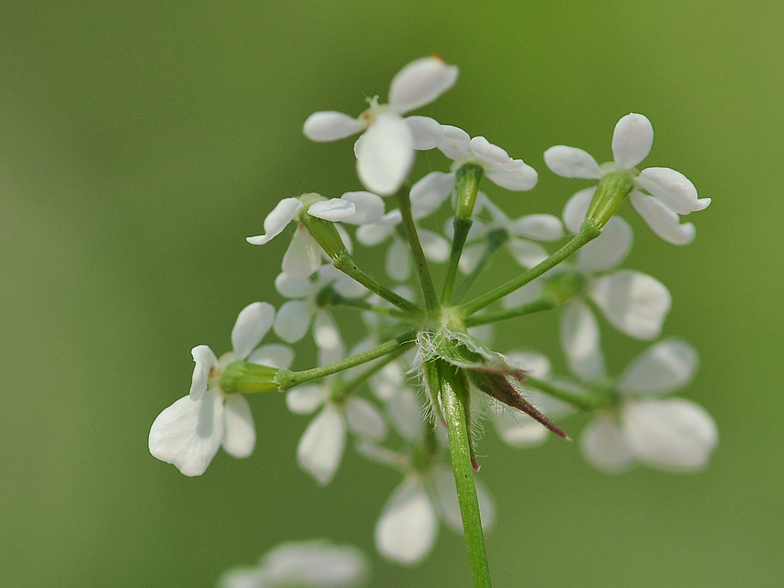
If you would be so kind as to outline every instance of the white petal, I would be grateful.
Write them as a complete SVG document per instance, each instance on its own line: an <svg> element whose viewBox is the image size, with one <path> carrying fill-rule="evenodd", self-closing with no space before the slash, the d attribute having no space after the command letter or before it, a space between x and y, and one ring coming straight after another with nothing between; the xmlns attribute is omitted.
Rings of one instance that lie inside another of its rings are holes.
<svg viewBox="0 0 784 588"><path fill-rule="evenodd" d="M655 197L644 195L634 190L630 196L631 203L652 230L661 238L674 245L685 245L692 242L697 231L692 223L680 224L679 216Z"/></svg>
<svg viewBox="0 0 784 588"><path fill-rule="evenodd" d="M396 239L392 244L387 252L385 268L388 275L397 281L404 281L408 278L411 269L410 265L411 263L407 246L403 241Z"/></svg>
<svg viewBox="0 0 784 588"><path fill-rule="evenodd" d="M273 323L275 315L275 309L271 304L264 302L256 302L247 306L239 313L231 334L231 340L236 360L244 360L260 342L269 330Z"/></svg>
<svg viewBox="0 0 784 588"><path fill-rule="evenodd" d="M229 569L221 575L218 581L218 588L259 588L265 586L265 572L257 567L247 567L238 567Z"/></svg>
<svg viewBox="0 0 784 588"><path fill-rule="evenodd" d="M581 149L560 145L549 148L544 154L544 159L547 166L552 172L560 176L569 178L600 179L603 175L596 160L589 154Z"/></svg>
<svg viewBox="0 0 784 588"><path fill-rule="evenodd" d="M376 408L371 403L364 399L356 396L350 396L346 402L345 409L346 419L350 430L356 433L372 440L379 441L385 438L387 433L387 426L382 416Z"/></svg>
<svg viewBox="0 0 784 588"><path fill-rule="evenodd" d="M507 359L510 365L524 370L533 376L540 379L546 379L550 374L551 366L549 360L544 354L534 351L515 351L508 354Z"/></svg>
<svg viewBox="0 0 784 588"><path fill-rule="evenodd" d="M526 191L531 189L537 184L538 178L538 174L532 167L525 164L520 160L515 160L522 164L513 169L491 169L486 171L486 177L499 186L511 191Z"/></svg>
<svg viewBox="0 0 784 588"><path fill-rule="evenodd" d="M382 196L392 195L397 191L405 180L414 162L414 154L413 139L408 126L400 116L391 111L386 111L377 115L363 136L357 152L357 169L360 180L367 189Z"/></svg>
<svg viewBox="0 0 784 588"><path fill-rule="evenodd" d="M478 136L471 139L469 145L470 150L476 159L484 165L487 170L498 168L504 169L509 167L514 161L503 148L489 142L485 137Z"/></svg>
<svg viewBox="0 0 784 588"><path fill-rule="evenodd" d="M437 521L436 514L421 479L410 475L392 494L383 509L375 530L375 540L377 548L382 556L403 564L414 564L424 558L432 549L437 533Z"/></svg>
<svg viewBox="0 0 784 588"><path fill-rule="evenodd" d="M631 250L633 235L632 230L628 223L618 216L613 216L604 227L600 236L587 244L578 252L577 268L581 271L586 273L603 272L619 265Z"/></svg>
<svg viewBox="0 0 784 588"><path fill-rule="evenodd" d="M298 446L297 455L300 466L313 476L319 484L326 485L332 480L344 453L346 430L343 417L335 408L328 404L324 408L319 415L312 420L303 435Z"/></svg>
<svg viewBox="0 0 784 588"><path fill-rule="evenodd" d="M293 236L290 244L282 260L282 268L283 272L296 279L306 278L316 271L321 264L321 250L318 244L303 225L299 225Z"/></svg>
<svg viewBox="0 0 784 588"><path fill-rule="evenodd" d="M387 402L386 407L393 424L398 432L406 439L411 442L415 442L419 440L424 426L430 426L425 424L422 411L423 409L415 393L407 387L397 389L395 394L390 397Z"/></svg>
<svg viewBox="0 0 784 588"><path fill-rule="evenodd" d="M287 298L305 298L313 289L313 284L307 277L303 278L295 278L285 273L280 273L275 280L275 288L281 295Z"/></svg>
<svg viewBox="0 0 784 588"><path fill-rule="evenodd" d="M339 236L341 241L350 255L352 253L353 245L350 236L344 227L340 224L336 224L335 228ZM331 261L329 257L326 252L322 250L324 257L328 262ZM346 221L351 223L351 220Z"/></svg>
<svg viewBox="0 0 784 588"><path fill-rule="evenodd" d="M354 279L344 275L336 279L332 284L335 290L336 291L343 296L353 298L363 297L367 295L369 291L361 284L355 281Z"/></svg>
<svg viewBox="0 0 784 588"><path fill-rule="evenodd" d="M315 217L334 222L344 221L353 217L356 212L356 208L354 204L347 200L336 198L317 202L311 205L308 209L308 214Z"/></svg>
<svg viewBox="0 0 784 588"><path fill-rule="evenodd" d="M630 466L634 459L634 454L632 449L612 415L605 413L600 413L585 429L582 434L580 444L585 457L595 466L605 471L616 472L624 469Z"/></svg>
<svg viewBox="0 0 784 588"><path fill-rule="evenodd" d="M650 121L643 115L631 113L621 118L614 129L612 144L614 159L617 168L624 170L632 169L647 157L652 145L654 134Z"/></svg>
<svg viewBox="0 0 784 588"><path fill-rule="evenodd" d="M451 247L448 241L438 233L425 229L419 229L418 232L422 248L425 255L429 260L439 263L445 262L449 258Z"/></svg>
<svg viewBox="0 0 784 588"><path fill-rule="evenodd" d="M279 310L275 318L274 327L274 332L282 339L288 343L294 343L302 339L307 331L312 317L312 309L308 303L298 300L291 300L284 303Z"/></svg>
<svg viewBox="0 0 784 588"><path fill-rule="evenodd" d="M657 343L635 359L619 379L618 389L627 394L647 394L671 392L682 388L688 384L696 372L698 361L697 353L691 345L679 339L669 338Z"/></svg>
<svg viewBox="0 0 784 588"><path fill-rule="evenodd" d="M460 128L448 125L442 125L442 129L444 133L444 138L442 142L438 147L447 157L455 161L461 161L467 159L471 156L470 145L470 136Z"/></svg>
<svg viewBox="0 0 784 588"><path fill-rule="evenodd" d="M589 294L592 300L600 307L611 324L628 335L640 339L649 340L655 338L660 334L663 322L671 306L671 297L667 287L651 276L631 270L623 270L600 278L591 285Z"/></svg>
<svg viewBox="0 0 784 588"><path fill-rule="evenodd" d="M289 369L294 359L294 352L289 346L281 344L268 344L260 347L253 352L246 360L250 363L272 367L278 369Z"/></svg>
<svg viewBox="0 0 784 588"><path fill-rule="evenodd" d="M466 274L471 273L477 266L484 254L487 248L486 244L482 242L468 245L464 248L462 255L459 261L459 269Z"/></svg>
<svg viewBox="0 0 784 588"><path fill-rule="evenodd" d="M367 567L363 556L355 547L334 545L324 540L311 540L302 542L282 544L271 551L262 559L261 566L264 575L258 584L247 588L268 588L288 586L299 586L315 588L347 588L358 586L366 575Z"/></svg>
<svg viewBox="0 0 784 588"><path fill-rule="evenodd" d="M305 385L294 388L288 391L286 395L286 403L289 410L295 414L310 414L325 403L329 394L329 390L328 385Z"/></svg>
<svg viewBox="0 0 784 588"><path fill-rule="evenodd" d="M707 462L718 440L717 429L712 417L700 406L690 401L678 398L665 400L649 400L625 403L623 415L623 431L638 458L653 466L671 470L686 471L701 469Z"/></svg>
<svg viewBox="0 0 784 588"><path fill-rule="evenodd" d="M520 236L539 240L548 241L558 240L563 237L563 226L559 218L549 214L532 214L520 218L514 221L513 228L514 232Z"/></svg>
<svg viewBox="0 0 784 588"><path fill-rule="evenodd" d="M198 400L203 396L207 389L209 376L212 368L218 365L218 361L214 353L207 345L200 345L192 349L192 356L195 363L189 396L193 400Z"/></svg>
<svg viewBox="0 0 784 588"><path fill-rule="evenodd" d="M532 268L548 258L548 253L541 245L519 238L514 238L507 243L507 247L517 262L524 268Z"/></svg>
<svg viewBox="0 0 784 588"><path fill-rule="evenodd" d="M420 107L433 101L453 86L458 76L458 67L447 65L440 57L431 56L418 59L406 65L395 76L391 82L389 96L389 104L397 112L401 114Z"/></svg>
<svg viewBox="0 0 784 588"><path fill-rule="evenodd" d="M591 187L579 191L570 198L564 208L562 216L564 224L571 233L575 234L579 233L594 194L597 187Z"/></svg>
<svg viewBox="0 0 784 588"><path fill-rule="evenodd" d="M711 198L698 198L697 190L691 181L679 172L668 168L652 167L642 171L636 179L637 184L642 188L657 198L669 208L682 215L705 209L711 202Z"/></svg>
<svg viewBox="0 0 784 588"><path fill-rule="evenodd" d="M536 301L540 298L544 284L542 280L537 279L503 298L502 303L505 308L510 308Z"/></svg>
<svg viewBox="0 0 784 588"><path fill-rule="evenodd" d="M410 192L410 196L412 207L412 214L415 219L420 219L425 217L436 211L449 196L453 191L455 184L455 174L451 173L445 173L436 171L426 175L412 186Z"/></svg>
<svg viewBox="0 0 784 588"><path fill-rule="evenodd" d="M374 246L380 244L391 236L395 232L394 223L387 223L379 222L371 224L359 226L356 233L357 240L365 246ZM396 210L386 214L382 218L382 222L385 217L389 217L395 213L399 216L400 212Z"/></svg>
<svg viewBox="0 0 784 588"><path fill-rule="evenodd" d="M378 195L364 191L355 191L342 194L341 199L352 203L355 207L356 211L353 216L345 220L349 223L358 225L378 222L384 214L384 205L383 201Z"/></svg>
<svg viewBox="0 0 784 588"><path fill-rule="evenodd" d="M209 389L199 400L193 400L187 396L178 400L159 414L151 427L148 443L150 453L156 458L176 466L184 475L195 476L203 474L219 448L224 434L223 399L220 393Z"/></svg>
<svg viewBox="0 0 784 588"><path fill-rule="evenodd" d="M265 234L260 236L250 237L246 239L249 243L256 245L263 245L282 232L287 225L294 219L303 206L299 199L295 198L285 198L279 202L276 206L267 216L264 221L264 226Z"/></svg>
<svg viewBox="0 0 784 588"><path fill-rule="evenodd" d="M255 428L250 408L246 399L240 394L230 394L226 396L224 409L225 431L222 444L227 453L237 458L245 458L252 454L256 440Z"/></svg>
<svg viewBox="0 0 784 588"><path fill-rule="evenodd" d="M428 150L436 148L442 141L444 137L443 131L440 124L430 117L418 116L410 116L405 119L406 124L408 124L414 143L414 150Z"/></svg>
<svg viewBox="0 0 784 588"><path fill-rule="evenodd" d="M313 327L314 340L317 346L322 349L332 349L342 346L342 339L336 324L330 315L326 310L322 309L316 312Z"/></svg>
<svg viewBox="0 0 784 588"><path fill-rule="evenodd" d="M576 374L588 382L596 381L605 375L604 361L599 344L599 329L595 317L586 304L578 299L568 303L561 315L560 330L561 344L567 357L570 368Z"/></svg>
<svg viewBox="0 0 784 588"><path fill-rule="evenodd" d="M546 439L548 432L545 427L527 415L517 410L511 409L503 406L493 420L494 424L499 435L507 444L513 447L522 447L538 445Z"/></svg>
<svg viewBox="0 0 784 588"><path fill-rule="evenodd" d="M366 126L365 122L354 118L342 113L333 111L321 111L313 114L308 117L304 124L303 131L306 137L317 142L328 142L338 140L355 134L363 130Z"/></svg>

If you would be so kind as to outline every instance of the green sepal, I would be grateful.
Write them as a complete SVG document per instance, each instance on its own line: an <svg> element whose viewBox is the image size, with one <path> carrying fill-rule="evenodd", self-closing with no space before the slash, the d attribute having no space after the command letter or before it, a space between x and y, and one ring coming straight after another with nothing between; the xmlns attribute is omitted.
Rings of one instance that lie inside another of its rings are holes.
<svg viewBox="0 0 784 588"><path fill-rule="evenodd" d="M578 272L574 271L564 271L546 282L543 289L543 295L550 295L557 301L558 305L562 304L580 295L584 292L587 282L586 278Z"/></svg>
<svg viewBox="0 0 784 588"><path fill-rule="evenodd" d="M456 196L455 215L456 219L469 219L472 217L478 193L479 184L484 174L484 170L481 165L474 163L466 163L459 168L456 173Z"/></svg>
<svg viewBox="0 0 784 588"><path fill-rule="evenodd" d="M603 228L616 211L625 198L634 190L634 183L630 175L625 172L612 172L604 175L600 181L586 214L585 221L595 224L599 229Z"/></svg>
<svg viewBox="0 0 784 588"><path fill-rule="evenodd" d="M224 368L219 385L222 391L226 393L248 393L263 392L279 390L280 386L277 377L280 372L285 371L270 367L241 361L231 363Z"/></svg>
<svg viewBox="0 0 784 588"><path fill-rule="evenodd" d="M334 260L343 253L347 254L347 250L333 222L322 219L311 215L306 211L302 211L299 218L319 245L322 247L332 260Z"/></svg>

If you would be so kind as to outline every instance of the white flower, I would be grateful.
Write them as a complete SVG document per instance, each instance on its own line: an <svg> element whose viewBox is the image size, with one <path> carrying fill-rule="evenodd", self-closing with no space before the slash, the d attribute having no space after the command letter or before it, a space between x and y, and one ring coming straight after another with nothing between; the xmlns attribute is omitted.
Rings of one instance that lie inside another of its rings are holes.
<svg viewBox="0 0 784 588"><path fill-rule="evenodd" d="M232 569L226 572L219 581L219 588L290 588L294 586L301 588L354 588L364 583L367 576L367 563L362 553L354 547L343 545L334 545L325 540L312 540L281 544L262 557L258 566Z"/></svg>
<svg viewBox="0 0 784 588"><path fill-rule="evenodd" d="M683 387L692 379L697 367L697 354L691 346L678 339L670 338L657 343L635 359L616 382L608 382L603 371L599 372L589 381L583 377L585 387L597 389L615 398L615 406L600 412L584 431L581 440L581 447L588 460L601 469L609 471L620 471L639 461L653 467L674 471L692 471L701 469L707 462L718 440L716 425L710 415L696 403L680 398L660 398L665 394L671 393Z"/></svg>
<svg viewBox="0 0 784 588"><path fill-rule="evenodd" d="M686 245L694 239L695 229L692 223L680 224L679 216L705 209L711 202L711 198L698 198L696 187L682 174L669 168L653 167L638 172L635 168L649 153L653 142L653 130L650 122L645 116L633 113L622 117L615 127L612 143L614 161L599 165L591 155L580 149L561 145L552 147L544 153L546 165L556 174L569 178L601 179L608 172L627 172L636 186L629 197L634 207L654 232L661 238L675 245ZM646 195L641 189L652 195Z"/></svg>
<svg viewBox="0 0 784 588"><path fill-rule="evenodd" d="M250 456L255 446L255 431L249 405L241 394L225 394L218 385L224 367L234 361L242 360L281 369L290 367L294 353L285 345L266 345L254 350L273 323L274 309L270 304L258 302L249 305L240 312L232 332L233 351L226 354L219 360L207 345L199 345L192 350L195 365L189 395L178 400L158 415L151 428L149 436L149 450L154 457L174 465L186 476L202 475L221 445L231 455L240 458Z"/></svg>
<svg viewBox="0 0 784 588"><path fill-rule="evenodd" d="M332 480L342 459L348 429L364 438L379 441L387 435L387 426L382 416L372 404L363 398L350 394L344 398L340 397L340 378L332 377L324 380L321 384L300 386L289 391L286 397L287 406L295 414L311 414L321 407L323 408L307 427L298 445L297 456L299 465L316 479L319 484L326 485Z"/></svg>
<svg viewBox="0 0 784 588"><path fill-rule="evenodd" d="M255 245L265 244L281 233L289 223L305 213L315 217L334 222L345 222L357 225L377 222L384 214L384 204L380 197L375 194L360 191L344 193L340 198L326 199L315 193L304 194L297 198L286 198L280 201L264 220L265 234L246 238L248 242ZM298 222L297 227L282 262L282 268L285 273L295 278L306 278L320 267L322 256L321 248L302 222ZM341 226L335 225L346 247L350 250L350 240Z"/></svg>
<svg viewBox="0 0 784 588"><path fill-rule="evenodd" d="M487 178L500 187L513 191L526 191L532 189L538 181L538 174L534 169L526 164L520 159L512 159L505 150L488 142L485 138L480 136L472 138L460 128L448 125L441 125L445 137L438 147L446 156L453 160L450 174L454 186L455 174L459 168L468 163L472 163L482 167Z"/></svg>
<svg viewBox="0 0 784 588"><path fill-rule="evenodd" d="M440 57L432 56L415 60L404 67L393 79L390 87L388 104L378 104L377 97L372 100L369 108L355 119L343 113L328 111L313 113L305 122L303 132L309 139L320 142L334 141L365 131L355 146L359 179L368 190L383 196L394 194L406 179L414 161L414 149L432 149L438 145L443 136L438 122L426 117L411 117L404 119L402 115L431 102L454 85L458 74L457 66L448 66Z"/></svg>

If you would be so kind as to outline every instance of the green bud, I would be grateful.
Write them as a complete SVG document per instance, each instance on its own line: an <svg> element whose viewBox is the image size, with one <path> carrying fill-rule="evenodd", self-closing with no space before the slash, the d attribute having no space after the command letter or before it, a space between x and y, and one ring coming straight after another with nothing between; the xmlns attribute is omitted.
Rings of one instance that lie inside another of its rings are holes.
<svg viewBox="0 0 784 588"><path fill-rule="evenodd" d="M544 287L542 294L554 297L557 301L558 305L562 304L583 293L586 285L586 281L585 277L577 272L571 271L566 271L549 280Z"/></svg>
<svg viewBox="0 0 784 588"><path fill-rule="evenodd" d="M612 172L604 175L600 181L586 215L585 223L591 223L600 229L605 226L623 201L634 189L634 182L627 172Z"/></svg>
<svg viewBox="0 0 784 588"><path fill-rule="evenodd" d="M223 371L219 385L222 391L226 393L246 393L263 392L279 390L280 386L277 377L279 373L288 371L242 361L229 363Z"/></svg>
<svg viewBox="0 0 784 588"><path fill-rule="evenodd" d="M333 222L322 219L312 216L303 210L300 214L300 220L305 226L316 241L333 260L342 254L347 252L346 248Z"/></svg>
<svg viewBox="0 0 784 588"><path fill-rule="evenodd" d="M456 192L457 196L455 213L456 219L470 219L473 213L478 192L479 183L483 176L484 170L480 165L473 163L466 163L457 170L456 175Z"/></svg>

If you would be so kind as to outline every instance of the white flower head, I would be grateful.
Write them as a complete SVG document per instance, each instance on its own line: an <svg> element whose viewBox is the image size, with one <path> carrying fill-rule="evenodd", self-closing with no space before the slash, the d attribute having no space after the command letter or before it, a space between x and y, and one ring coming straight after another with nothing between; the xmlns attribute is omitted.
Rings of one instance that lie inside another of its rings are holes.
<svg viewBox="0 0 784 588"><path fill-rule="evenodd" d="M677 338L661 340L635 359L622 375L614 382L607 379L602 365L591 380L582 377L584 387L610 390L617 400L614 406L601 411L582 433L581 446L586 458L593 464L606 471L620 471L629 467L636 461L661 469L680 472L697 471L705 466L718 441L718 433L712 417L696 403L680 398L661 398L678 390L691 380L697 368L697 354L691 346Z"/></svg>
<svg viewBox="0 0 784 588"><path fill-rule="evenodd" d="M315 112L305 121L303 131L310 140L321 142L333 141L364 132L355 146L359 179L368 190L383 196L394 194L406 179L414 162L414 151L435 148L444 136L437 122L427 117L411 117L404 119L402 115L430 103L454 85L458 75L458 67L447 65L440 57L431 56L418 59L408 64L393 78L390 87L388 104L379 104L377 96L370 101L370 107L356 119L342 113L331 111Z"/></svg>
<svg viewBox="0 0 784 588"><path fill-rule="evenodd" d="M231 569L222 576L218 584L220 588L289 588L293 586L304 588L355 588L364 583L368 574L368 566L365 558L361 552L353 547L345 545L335 545L325 540L312 540L308 541L284 543L276 547L263 556L257 566Z"/></svg>
<svg viewBox="0 0 784 588"><path fill-rule="evenodd" d="M557 175L570 178L601 179L606 173L627 172L634 182L635 188L629 196L634 207L654 232L662 239L676 245L686 245L694 239L695 229L692 223L680 224L680 216L706 208L711 203L711 198L699 198L695 186L682 174L669 168L651 167L638 172L635 168L649 154L653 140L653 130L650 122L644 115L631 113L620 119L615 128L612 143L614 161L599 165L591 155L581 149L560 145L552 147L544 153L546 165Z"/></svg>
<svg viewBox="0 0 784 588"><path fill-rule="evenodd" d="M186 476L202 475L220 447L236 458L248 457L254 449L256 437L250 407L242 394L226 394L219 387L220 376L225 366L234 361L244 360L280 369L289 368L293 359L293 352L287 346L272 344L256 348L273 323L275 311L269 303L257 302L249 305L240 312L232 332L233 351L218 359L207 345L196 346L191 352L195 362L190 393L177 401L160 413L152 425L149 436L149 450L154 457L174 465Z"/></svg>

